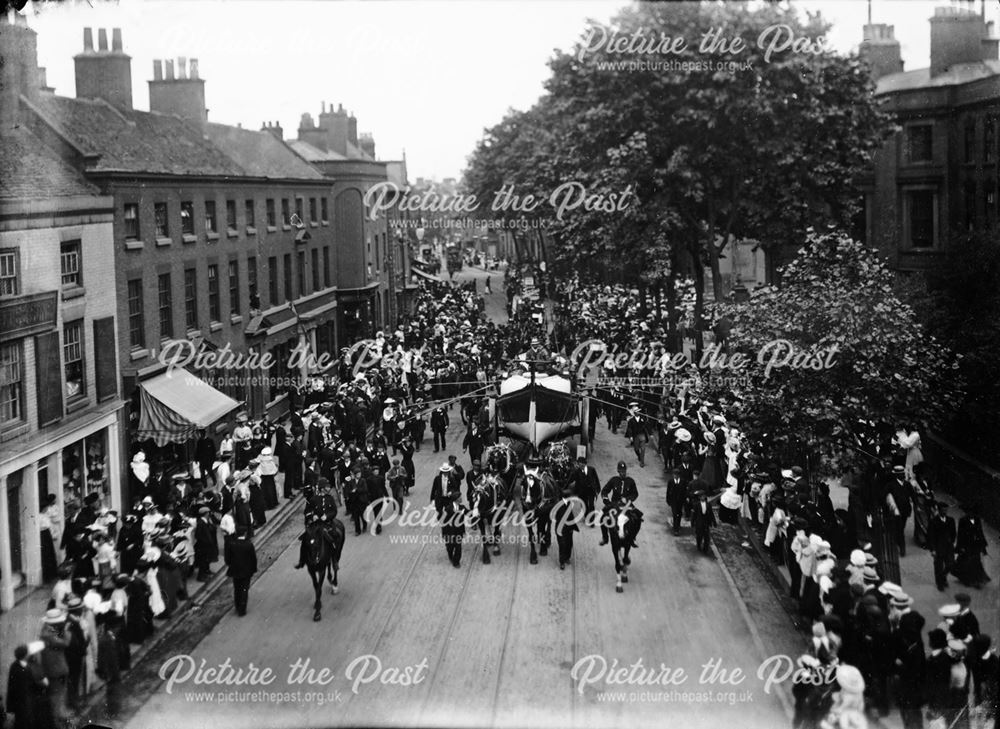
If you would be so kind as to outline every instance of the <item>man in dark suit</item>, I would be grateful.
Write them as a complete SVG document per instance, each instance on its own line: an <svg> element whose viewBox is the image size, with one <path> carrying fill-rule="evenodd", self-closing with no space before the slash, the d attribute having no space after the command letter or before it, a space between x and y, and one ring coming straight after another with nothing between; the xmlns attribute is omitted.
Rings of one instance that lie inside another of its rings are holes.
<svg viewBox="0 0 1000 729"><path fill-rule="evenodd" d="M954 563L954 555L956 535L956 527L955 520L947 514L948 503L939 500L935 506L935 512L928 528L928 547L934 557L934 571L936 584L940 591L944 591L948 584L947 576Z"/></svg>
<svg viewBox="0 0 1000 729"><path fill-rule="evenodd" d="M433 435L435 453L440 450L444 450L446 439L446 432L449 422L447 413L443 407L436 407L431 414L431 428Z"/></svg>
<svg viewBox="0 0 1000 729"><path fill-rule="evenodd" d="M672 514L672 528L674 535L679 534L683 512L687 499L687 488L685 483L681 480L680 471L676 468L671 468L666 491L666 503L670 507Z"/></svg>
<svg viewBox="0 0 1000 729"><path fill-rule="evenodd" d="M449 497L452 492L458 492L460 496L461 480L457 478L451 465L446 463L440 467L439 472L435 477L433 481L430 496L430 500L435 506L439 519L441 518Z"/></svg>
<svg viewBox="0 0 1000 729"><path fill-rule="evenodd" d="M708 554L711 538L710 528L717 523L712 507L707 500L707 494L701 490L692 495L696 498L692 513L692 520L694 527L697 548L703 553Z"/></svg>
<svg viewBox="0 0 1000 729"><path fill-rule="evenodd" d="M207 506L200 506L198 512L194 533L194 561L197 568L197 581L206 582L211 574L211 564L218 560L219 554L216 529L216 525L211 516L211 509Z"/></svg>
<svg viewBox="0 0 1000 729"><path fill-rule="evenodd" d="M239 526L236 532L236 538L225 545L225 561L228 567L227 575L233 579L235 609L238 616L246 615L249 590L252 577L257 572L257 558L254 546L248 537L248 529L244 526Z"/></svg>
<svg viewBox="0 0 1000 729"><path fill-rule="evenodd" d="M638 459L640 467L645 467L644 461L646 446L649 439L649 430L645 418L642 413L637 402L632 402L629 406L629 416L626 422L625 436L629 439L632 447Z"/></svg>
<svg viewBox="0 0 1000 729"><path fill-rule="evenodd" d="M303 478L304 449L301 437L295 437L288 446L284 466L285 479L283 486L283 497L290 500L294 495L294 490L302 488Z"/></svg>
<svg viewBox="0 0 1000 729"><path fill-rule="evenodd" d="M587 464L585 455L578 458L579 468L576 475L576 494L583 502L586 508L585 514L585 518L595 512L595 504L596 498L600 490L600 485L599 478L595 469ZM595 524L591 519L590 526L594 528Z"/></svg>
<svg viewBox="0 0 1000 729"><path fill-rule="evenodd" d="M888 497L892 497L889 507L893 517L892 529L899 551L900 557L905 556L906 552L905 526L912 512L911 487L906 479L904 466L898 465L893 467L891 479L887 487Z"/></svg>
<svg viewBox="0 0 1000 729"><path fill-rule="evenodd" d="M199 464L200 473L203 487L207 488L212 474L212 466L215 461L216 451L216 444L203 428L198 431L198 438L195 449L195 457Z"/></svg>
<svg viewBox="0 0 1000 729"><path fill-rule="evenodd" d="M35 700L36 689L35 680L27 662L28 651L27 646L22 644L17 646L14 652L15 660L11 665L8 672L6 703L7 711L14 716L13 729L32 729L43 722L36 721L35 710Z"/></svg>

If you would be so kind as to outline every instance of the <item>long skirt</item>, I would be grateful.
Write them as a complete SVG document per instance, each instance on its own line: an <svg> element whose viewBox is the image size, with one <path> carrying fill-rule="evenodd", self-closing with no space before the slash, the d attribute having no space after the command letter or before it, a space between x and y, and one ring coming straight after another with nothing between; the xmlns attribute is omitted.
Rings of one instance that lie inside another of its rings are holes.
<svg viewBox="0 0 1000 729"><path fill-rule="evenodd" d="M261 475L261 488L263 495L265 509L270 510L277 508L279 504L276 486L275 475Z"/></svg>
<svg viewBox="0 0 1000 729"><path fill-rule="evenodd" d="M721 490L724 486L723 473L719 459L713 456L707 456L704 460L704 464L701 471L701 479L714 491Z"/></svg>
<svg viewBox="0 0 1000 729"><path fill-rule="evenodd" d="M951 571L954 576L962 583L969 586L975 586L980 585L990 580L984 568L980 554L969 551L965 551L957 554L954 566Z"/></svg>
<svg viewBox="0 0 1000 729"><path fill-rule="evenodd" d="M914 540L918 547L926 548L927 541L928 529L930 522L930 515L929 502L924 496L915 494L913 502L914 534Z"/></svg>
<svg viewBox="0 0 1000 729"><path fill-rule="evenodd" d="M254 484L250 486L249 506L253 519L253 524L256 529L266 524L267 519L265 514L266 506L264 495L261 486Z"/></svg>
<svg viewBox="0 0 1000 729"><path fill-rule="evenodd" d="M57 578L57 557L50 529L42 529L40 534L42 567L43 582L48 582Z"/></svg>

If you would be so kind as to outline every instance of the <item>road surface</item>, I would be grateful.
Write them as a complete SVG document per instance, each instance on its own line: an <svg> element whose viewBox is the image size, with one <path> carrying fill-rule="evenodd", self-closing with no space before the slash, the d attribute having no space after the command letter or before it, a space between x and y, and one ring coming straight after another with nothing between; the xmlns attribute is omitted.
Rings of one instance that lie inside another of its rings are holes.
<svg viewBox="0 0 1000 729"><path fill-rule="evenodd" d="M614 566L609 547L599 547L600 530L584 527L577 536L572 564L560 572L555 550L530 566L521 528L508 529L502 554L483 566L479 547L467 539L460 569L449 564L436 527L393 523L380 535L347 533L337 596L325 591L322 622L312 621L312 589L306 572L292 569L298 554L292 528L277 536L290 544L252 586L248 616L227 612L192 650L157 659L166 678L130 716L128 727L175 729L338 726L661 727L668 721L682 727L775 727L789 724L775 690L766 693L757 671L770 652L761 645L722 563L697 552L688 526L679 538L670 534L661 469L652 456L648 468L639 468L623 437L601 427L598 431L591 462L604 483L622 458L640 488L639 506L647 515L624 593L616 594ZM433 454L429 439L415 458L418 485L411 493L412 510L426 507L432 478L446 454ZM494 273L490 315L503 316L502 276ZM460 451L461 425L456 416L447 447L467 467L469 458ZM455 278L486 277L480 269L467 269ZM229 671L206 672L228 662ZM703 669L714 660L721 672Z"/></svg>

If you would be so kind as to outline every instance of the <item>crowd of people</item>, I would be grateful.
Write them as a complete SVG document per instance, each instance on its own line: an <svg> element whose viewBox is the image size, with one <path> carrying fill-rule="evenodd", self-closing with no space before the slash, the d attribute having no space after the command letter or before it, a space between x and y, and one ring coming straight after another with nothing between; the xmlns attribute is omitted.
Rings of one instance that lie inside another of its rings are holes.
<svg viewBox="0 0 1000 729"><path fill-rule="evenodd" d="M702 398L697 367L667 380L666 311L642 312L637 292L618 286L588 286L577 280L557 286L554 328L546 327L545 308L526 295L525 272L513 266L505 274L509 322L490 322L474 284L424 283L413 310L393 332L379 332L368 349L345 348L335 366L289 396L290 410L281 423L252 423L244 416L218 440L200 432L191 459L175 473L148 465L144 451L135 451L130 469L131 510L121 519L92 496L67 516L60 548L65 555L37 641L17 647L7 702L21 726L48 726L103 682L113 684L129 664L132 645L143 642L188 597L188 579L208 580L224 546L253 536L279 504L278 473L286 500L299 493L326 495L310 515L334 516L344 508L357 535L380 532L379 513L368 506L389 497L401 504L415 484L414 453L422 448L448 452L447 433L456 413L466 429L461 446L469 455L469 472L450 454L430 492L439 514L455 509L464 485L471 505L473 481L487 467L483 453L491 443L487 391L518 357L569 368L572 351L596 338L609 350L645 352L624 365L610 357L593 370L587 431L594 439L598 418L605 417L611 434L627 439L641 469L651 448L663 461L674 534L690 522L700 551L711 553L712 530L718 522L749 525L777 564L788 568L792 598L813 629L794 684L796 728L863 726L865 711L884 714L895 704L907 729L924 726L924 715L949 727L969 726L970 717L996 716L998 660L990 636L980 633L967 593L940 609L940 624L923 636L927 624L900 585L898 567L885 558L884 542L903 553L909 542L905 525L913 515L913 543L934 553L935 577L942 591L950 574L974 588L989 580L981 561L987 546L977 513L968 513L956 524L928 481L916 429L903 426L877 438L876 458L865 472L844 471L842 482L850 494L848 509L835 509L828 484L742 431L740 393L708 402ZM579 495L593 514L597 497L621 501L630 481L622 464L603 490L583 458L554 499ZM558 533L561 567L570 559L572 534ZM448 540L449 558L461 560L461 538Z"/></svg>
<svg viewBox="0 0 1000 729"><path fill-rule="evenodd" d="M967 592L955 594L955 602L940 607L935 627L923 635L928 621L913 608L914 601L900 585L898 562L881 564L875 553L894 559L907 551L909 518L913 516L912 543L933 553L938 589L947 590L949 576L977 590L990 580L981 562L987 546L978 510L969 506L957 525L946 502L938 501L921 453L919 432L911 426L892 427L869 423L872 458L860 468L846 467L840 482L849 493L847 509L835 509L828 482L804 471L803 464L781 464L786 455L748 437L740 428L742 404L736 387L729 398L702 400L698 368L691 366L677 373L668 360L666 311L651 311L643 318L638 293L621 286L588 286L574 280L562 287L556 327L549 345L567 355L585 341L598 339L606 352L642 352L625 362L608 356L600 365L590 407L589 433L594 438L597 418L606 417L609 430L628 439L641 468L646 466L646 449L654 443L666 470L666 496L675 535L689 519L700 550L707 552L716 523L747 524L778 565L786 566L795 607L812 623L812 635L794 678L795 728L866 726L866 715L886 715L894 704L908 729L926 726L977 727L996 718L1000 676L993 638L980 632Z"/></svg>

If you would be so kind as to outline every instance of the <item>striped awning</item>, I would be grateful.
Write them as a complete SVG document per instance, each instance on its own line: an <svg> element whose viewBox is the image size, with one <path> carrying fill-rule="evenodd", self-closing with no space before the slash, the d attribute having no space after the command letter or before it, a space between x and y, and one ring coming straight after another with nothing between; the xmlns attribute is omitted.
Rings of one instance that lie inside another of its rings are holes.
<svg viewBox="0 0 1000 729"><path fill-rule="evenodd" d="M139 440L152 439L159 446L172 442L184 442L195 436L197 429L206 428L239 407L240 403L217 390L186 370L177 368L140 383L141 410L138 436Z"/></svg>

